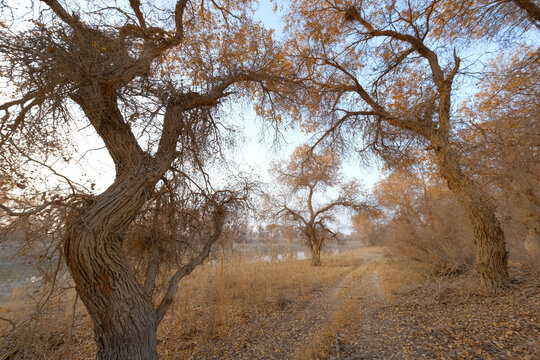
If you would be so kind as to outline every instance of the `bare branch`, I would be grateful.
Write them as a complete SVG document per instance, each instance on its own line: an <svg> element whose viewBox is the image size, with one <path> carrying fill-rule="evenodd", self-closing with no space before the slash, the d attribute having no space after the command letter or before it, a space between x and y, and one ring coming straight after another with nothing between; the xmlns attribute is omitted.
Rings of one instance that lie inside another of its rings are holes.
<svg viewBox="0 0 540 360"><path fill-rule="evenodd" d="M146 29L146 22L142 13L140 0L130 0L130 5L134 12L139 22L140 27L144 30Z"/></svg>
<svg viewBox="0 0 540 360"><path fill-rule="evenodd" d="M365 208L366 208L365 204L352 201L344 200L339 200L329 204L315 212L315 218L337 207L351 208L357 211L359 211Z"/></svg>
<svg viewBox="0 0 540 360"><path fill-rule="evenodd" d="M155 284L156 277L159 263L159 249L155 246L152 252L152 257L148 265L145 280L144 286L144 290L152 297Z"/></svg>
<svg viewBox="0 0 540 360"><path fill-rule="evenodd" d="M537 27L540 25L540 7L538 6L533 2L529 0L505 0L508 2L512 2L527 13L527 14L535 23Z"/></svg>
<svg viewBox="0 0 540 360"><path fill-rule="evenodd" d="M375 37L388 37L409 43L415 51L416 51L423 57L428 60L433 76L435 84L438 88L442 87L445 81L444 72L440 66L437 54L426 46L423 41L419 36L417 37L411 35L398 32L394 30L380 30L376 29L367 21L361 16L360 12L356 11L354 17L350 19L357 21L368 30L368 34Z"/></svg>
<svg viewBox="0 0 540 360"><path fill-rule="evenodd" d="M308 223L308 221L298 212L291 209L285 205L283 205L281 210L276 213L277 216L278 214L278 217L281 212L287 213L282 216L288 215L292 216L294 220L299 220L305 225L309 224Z"/></svg>
<svg viewBox="0 0 540 360"><path fill-rule="evenodd" d="M175 7L175 17L176 33L175 38L176 36L178 43L182 40L184 36L183 19L184 12L187 4L187 0L178 0Z"/></svg>
<svg viewBox="0 0 540 360"><path fill-rule="evenodd" d="M178 287L178 282L184 277L188 275L200 264L205 260L210 252L212 246L218 239L222 232L226 211L220 207L214 212L214 232L208 239L198 256L194 258L187 264L183 266L174 274L169 283L166 293L155 311L157 320L157 323L160 323L166 313L167 310L172 303Z"/></svg>
<svg viewBox="0 0 540 360"><path fill-rule="evenodd" d="M14 211L12 210L8 207L2 204L0 204L0 209L3 209L9 216L20 217L25 216L29 216L37 214L50 206L53 206L58 205L62 203L62 200L56 200L52 201L46 202L30 210L24 211Z"/></svg>
<svg viewBox="0 0 540 360"><path fill-rule="evenodd" d="M73 28L80 26L79 20L76 16L72 15L69 14L60 4L57 0L40 0L44 3L47 4L60 19Z"/></svg>

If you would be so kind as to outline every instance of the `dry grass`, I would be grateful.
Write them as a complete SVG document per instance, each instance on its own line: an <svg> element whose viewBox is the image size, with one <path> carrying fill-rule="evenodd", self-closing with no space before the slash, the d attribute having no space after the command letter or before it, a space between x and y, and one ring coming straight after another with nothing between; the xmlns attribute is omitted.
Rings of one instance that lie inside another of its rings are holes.
<svg viewBox="0 0 540 360"><path fill-rule="evenodd" d="M513 278L519 280L516 287L497 297L487 297L478 293L478 277L470 272L457 276L425 277L427 264L402 257L391 257L384 248L372 247L323 258L323 266L319 268L310 267L309 260L288 259L283 261L255 262L244 256L236 256L199 267L181 283L175 303L160 327L158 335L158 349L161 359L179 359L183 358L208 359L294 358L298 360L335 358L339 350L342 357L381 354L413 354L413 358L446 356L444 344L449 342L466 358L475 355L475 343L461 335L474 332L483 355L507 353L531 358L532 340L539 331L533 310L538 304L538 271L512 263ZM9 359L91 359L95 357L95 347L92 337L91 324L82 307L78 308L73 336L70 342L71 308L73 299L72 294L53 304L44 314L44 321L36 323L33 331L20 331L0 348L0 359L7 359L5 350L17 348L18 352ZM11 316L28 308L20 302L0 308L1 316ZM499 324L494 328L491 319L495 315ZM489 342L491 338L501 340L494 345ZM451 333L440 329L451 329Z"/></svg>
<svg viewBox="0 0 540 360"><path fill-rule="evenodd" d="M342 330L354 325L361 320L362 310L357 301L349 301L342 305L333 315L329 322L319 331L313 336L311 342L301 347L295 355L295 360L309 360L326 358L328 354L336 354L340 345L339 335Z"/></svg>
<svg viewBox="0 0 540 360"><path fill-rule="evenodd" d="M73 307L76 293L72 290L64 292L63 297L53 298L39 311L39 317L36 313L36 303L19 296L16 291L9 302L0 307L0 315L18 325L14 328L6 321L2 322L0 342L0 359L55 359L72 358L74 352L80 345L76 338L83 333L89 334L90 328L88 322L84 326L81 322L77 328L73 320ZM80 301L75 308L76 319L81 319L86 315Z"/></svg>
<svg viewBox="0 0 540 360"><path fill-rule="evenodd" d="M158 332L158 351L163 359L181 358L197 347L209 346L216 339L225 336L234 328L288 307L302 307L313 294L331 284L355 265L355 259L351 252L335 256L323 256L323 266L318 268L311 267L308 260L286 259L282 261L256 262L249 256L237 255L198 267L192 274L181 282L176 300L163 321ZM90 320L79 300L77 307L75 322L71 337L72 311L74 292L52 302L43 314L43 318L31 324L31 328L23 328L0 340L0 359L91 359L95 357L95 348ZM0 307L0 317L22 319L32 309L32 305L14 297L10 303ZM12 327L6 322L0 322L4 334Z"/></svg>
<svg viewBox="0 0 540 360"><path fill-rule="evenodd" d="M361 321L351 328L343 339L343 358L465 359L539 359L538 340L540 333L538 318L538 307L540 303L540 286L537 268L519 268L511 266L512 278L516 280L512 288L493 296L487 296L478 290L479 280L475 274L467 273L457 276L433 277L420 286L401 290L390 302L377 304L367 308Z"/></svg>
<svg viewBox="0 0 540 360"><path fill-rule="evenodd" d="M388 232L381 243L392 249L394 256L399 257L405 256L409 258L423 263L427 265L426 269L428 274L436 276L455 274L459 274L468 271L474 262L474 252L473 239L467 227L442 228L413 228L410 224L402 223L394 223Z"/></svg>
<svg viewBox="0 0 540 360"><path fill-rule="evenodd" d="M339 295L350 299L339 308L325 327L314 336L312 341L301 349L295 359L304 360L312 359L361 358L511 358L536 359L539 355L537 338L540 331L537 312L540 299L540 285L537 266L512 261L510 271L514 283L510 288L495 296L484 293L479 277L473 270L455 276L426 276L427 264L409 259L383 256L375 261L358 267L350 276L351 282L357 284L356 288L360 290L353 294L349 292Z"/></svg>
<svg viewBox="0 0 540 360"><path fill-rule="evenodd" d="M231 329L264 317L275 311L281 311L288 307L300 307L308 301L313 293L322 289L333 282L350 269L354 260L348 253L340 256L323 258L324 266L316 268L310 266L308 260L287 259L283 261L261 262L250 262L244 257L237 256L227 261L219 262L213 266L207 265L198 268L187 280L182 282L174 307L165 319L158 335L162 340L158 351L167 358L180 358L195 347L203 347L210 342L228 334Z"/></svg>

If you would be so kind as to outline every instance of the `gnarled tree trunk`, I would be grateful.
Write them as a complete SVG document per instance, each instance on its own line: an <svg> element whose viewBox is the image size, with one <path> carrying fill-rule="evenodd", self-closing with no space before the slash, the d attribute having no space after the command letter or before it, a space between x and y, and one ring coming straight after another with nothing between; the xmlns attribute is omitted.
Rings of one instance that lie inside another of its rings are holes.
<svg viewBox="0 0 540 360"><path fill-rule="evenodd" d="M321 266L321 254L322 242L315 240L311 240L309 248L310 249L311 257L311 265L314 266Z"/></svg>
<svg viewBox="0 0 540 360"><path fill-rule="evenodd" d="M94 328L94 336L97 346L97 359L157 359L156 340L157 321L149 295L144 292L121 248L121 240L112 238L116 236L107 230L95 235L80 225L84 222L84 216L79 223L71 229L66 242L67 251L66 258L72 276L75 281L78 293L92 319Z"/></svg>
<svg viewBox="0 0 540 360"><path fill-rule="evenodd" d="M487 289L495 292L509 283L508 262L508 255L505 245L505 237L499 221L495 215L495 212L486 194L474 180L467 177L462 171L455 152L447 142L440 142L434 147L440 172L443 178L447 181L448 185L464 208L471 221L475 235L476 255L476 263L477 269L482 278Z"/></svg>
<svg viewBox="0 0 540 360"><path fill-rule="evenodd" d="M153 187L153 180L149 178L148 166L143 164L133 170L127 171L115 181L113 185L97 198L95 202L88 204L73 218L68 227L64 241L66 262L76 285L77 291L93 321L95 340L97 344L97 359L157 359L156 339L157 319L150 297L139 282L122 248L122 244L126 229L148 197L146 195Z"/></svg>

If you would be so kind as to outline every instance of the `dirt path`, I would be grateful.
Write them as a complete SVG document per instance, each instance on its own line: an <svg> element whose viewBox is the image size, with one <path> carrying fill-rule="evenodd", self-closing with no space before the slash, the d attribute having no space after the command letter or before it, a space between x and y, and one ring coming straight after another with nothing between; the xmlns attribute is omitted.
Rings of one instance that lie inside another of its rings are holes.
<svg viewBox="0 0 540 360"><path fill-rule="evenodd" d="M525 266L517 263L511 266L512 288L494 296L487 296L478 292L477 279L473 272L450 277L425 277L425 267L418 262L389 256L386 249L377 246L355 250L315 271L301 263L275 266L246 266L240 274L243 278L255 278L255 274L272 274L270 278L258 277L258 282L240 282L254 285L243 289L224 299L224 307L216 306L215 300L220 291L214 288L218 282L210 283L215 271L211 268L193 280L194 289L204 292L215 290L204 297L198 297L197 311L187 312L180 308L178 314L189 314L192 318L169 313L170 320L161 327L161 358L169 360L190 359L283 359L306 360L317 359L338 360L405 359L540 359L540 321L537 314L540 304L540 271L537 266ZM95 359L95 349L89 317L84 317L75 328L74 341L42 358L59 359ZM61 322L48 324L41 330L38 344L61 344L66 334L58 330ZM217 314L226 318L226 326L218 327L211 317ZM284 284L285 293L275 292L277 281ZM234 288L233 277L230 283L225 283L225 289ZM289 298L281 296L294 291L295 295ZM309 276L309 282L300 282L305 276ZM252 299L259 294L258 303ZM284 272L276 276L278 269Z"/></svg>
<svg viewBox="0 0 540 360"><path fill-rule="evenodd" d="M320 359L336 360L401 359L539 359L538 347L540 329L537 313L540 302L540 277L537 270L512 267L512 278L517 282L512 289L496 296L488 296L478 293L473 274L442 278L431 278L427 281L418 262L388 257L384 248L371 247L354 251L356 263L336 281L311 297L303 306L289 307L265 317L254 314L248 321L208 346L197 347L190 359L292 359L297 360Z"/></svg>
<svg viewBox="0 0 540 360"><path fill-rule="evenodd" d="M380 265L384 256L384 249L377 247L370 247L357 252L357 265L344 274L335 284L315 296L301 309L287 309L268 318L262 318L255 314L251 320L249 329L243 328L235 329L226 338L235 340L231 345L226 342L220 344L210 351L201 350L192 354L191 359L300 359L306 357L312 347L318 346L318 342L325 341L324 335L333 324L333 320L352 299L357 301L359 297L374 296L379 296L381 292L377 269Z"/></svg>
<svg viewBox="0 0 540 360"><path fill-rule="evenodd" d="M512 288L495 295L483 294L479 285L479 278L472 273L456 276L424 279L417 263L405 260L392 261L388 259L381 259L374 267L365 269L360 287L367 296L356 303L363 308L356 321L346 324L339 331L339 357L333 348L316 358L351 360L398 359L540 359L540 324L537 311L540 307L540 285L538 269L516 266L511 267L511 277L514 281Z"/></svg>

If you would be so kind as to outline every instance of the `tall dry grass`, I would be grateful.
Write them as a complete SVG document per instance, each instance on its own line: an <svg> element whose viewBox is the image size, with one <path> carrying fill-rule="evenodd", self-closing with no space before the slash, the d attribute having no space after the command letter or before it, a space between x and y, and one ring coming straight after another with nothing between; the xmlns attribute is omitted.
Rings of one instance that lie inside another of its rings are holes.
<svg viewBox="0 0 540 360"><path fill-rule="evenodd" d="M159 352L171 358L181 357L183 351L187 352L195 346L202 347L218 338L226 336L233 329L244 324L260 321L273 312L284 310L290 307L300 308L318 291L334 283L355 264L355 258L348 253L336 256L323 256L323 267L311 267L308 260L297 260L290 258L280 261L274 260L269 262L253 261L251 257L237 256L200 267L187 279L181 283L178 295L173 308L166 318L158 334L162 340Z"/></svg>
<svg viewBox="0 0 540 360"><path fill-rule="evenodd" d="M269 262L255 261L252 255L238 254L216 259L199 267L180 283L178 294L173 305L160 326L158 333L158 350L161 358L166 359L182 358L196 347L210 346L213 340L225 336L236 327L243 324L256 322L273 312L284 310L290 307L302 307L317 292L332 284L353 267L358 261L350 252L333 256L322 254L323 267L311 267L308 260L297 260L291 257L279 261L274 255ZM0 322L4 336L0 338L0 360L9 359L94 359L95 353L91 322L82 304L78 300L73 321L73 305L76 294L72 291L52 301L39 319L24 327L18 328L8 336L9 324ZM33 310L33 304L25 302L23 298L14 297L9 303L0 306L0 318L21 319Z"/></svg>
<svg viewBox="0 0 540 360"><path fill-rule="evenodd" d="M11 299L0 306L0 317L9 320L0 322L0 360L15 359L57 359L80 358L74 354L82 349L83 345L90 353L95 354L95 346L89 346L89 342L83 339L88 336L91 341L91 325L84 309L80 301L75 301L76 293L73 289L62 292L61 296L53 296L45 303L40 306L34 301L20 295L21 291L16 288ZM9 324L11 320L14 324Z"/></svg>

